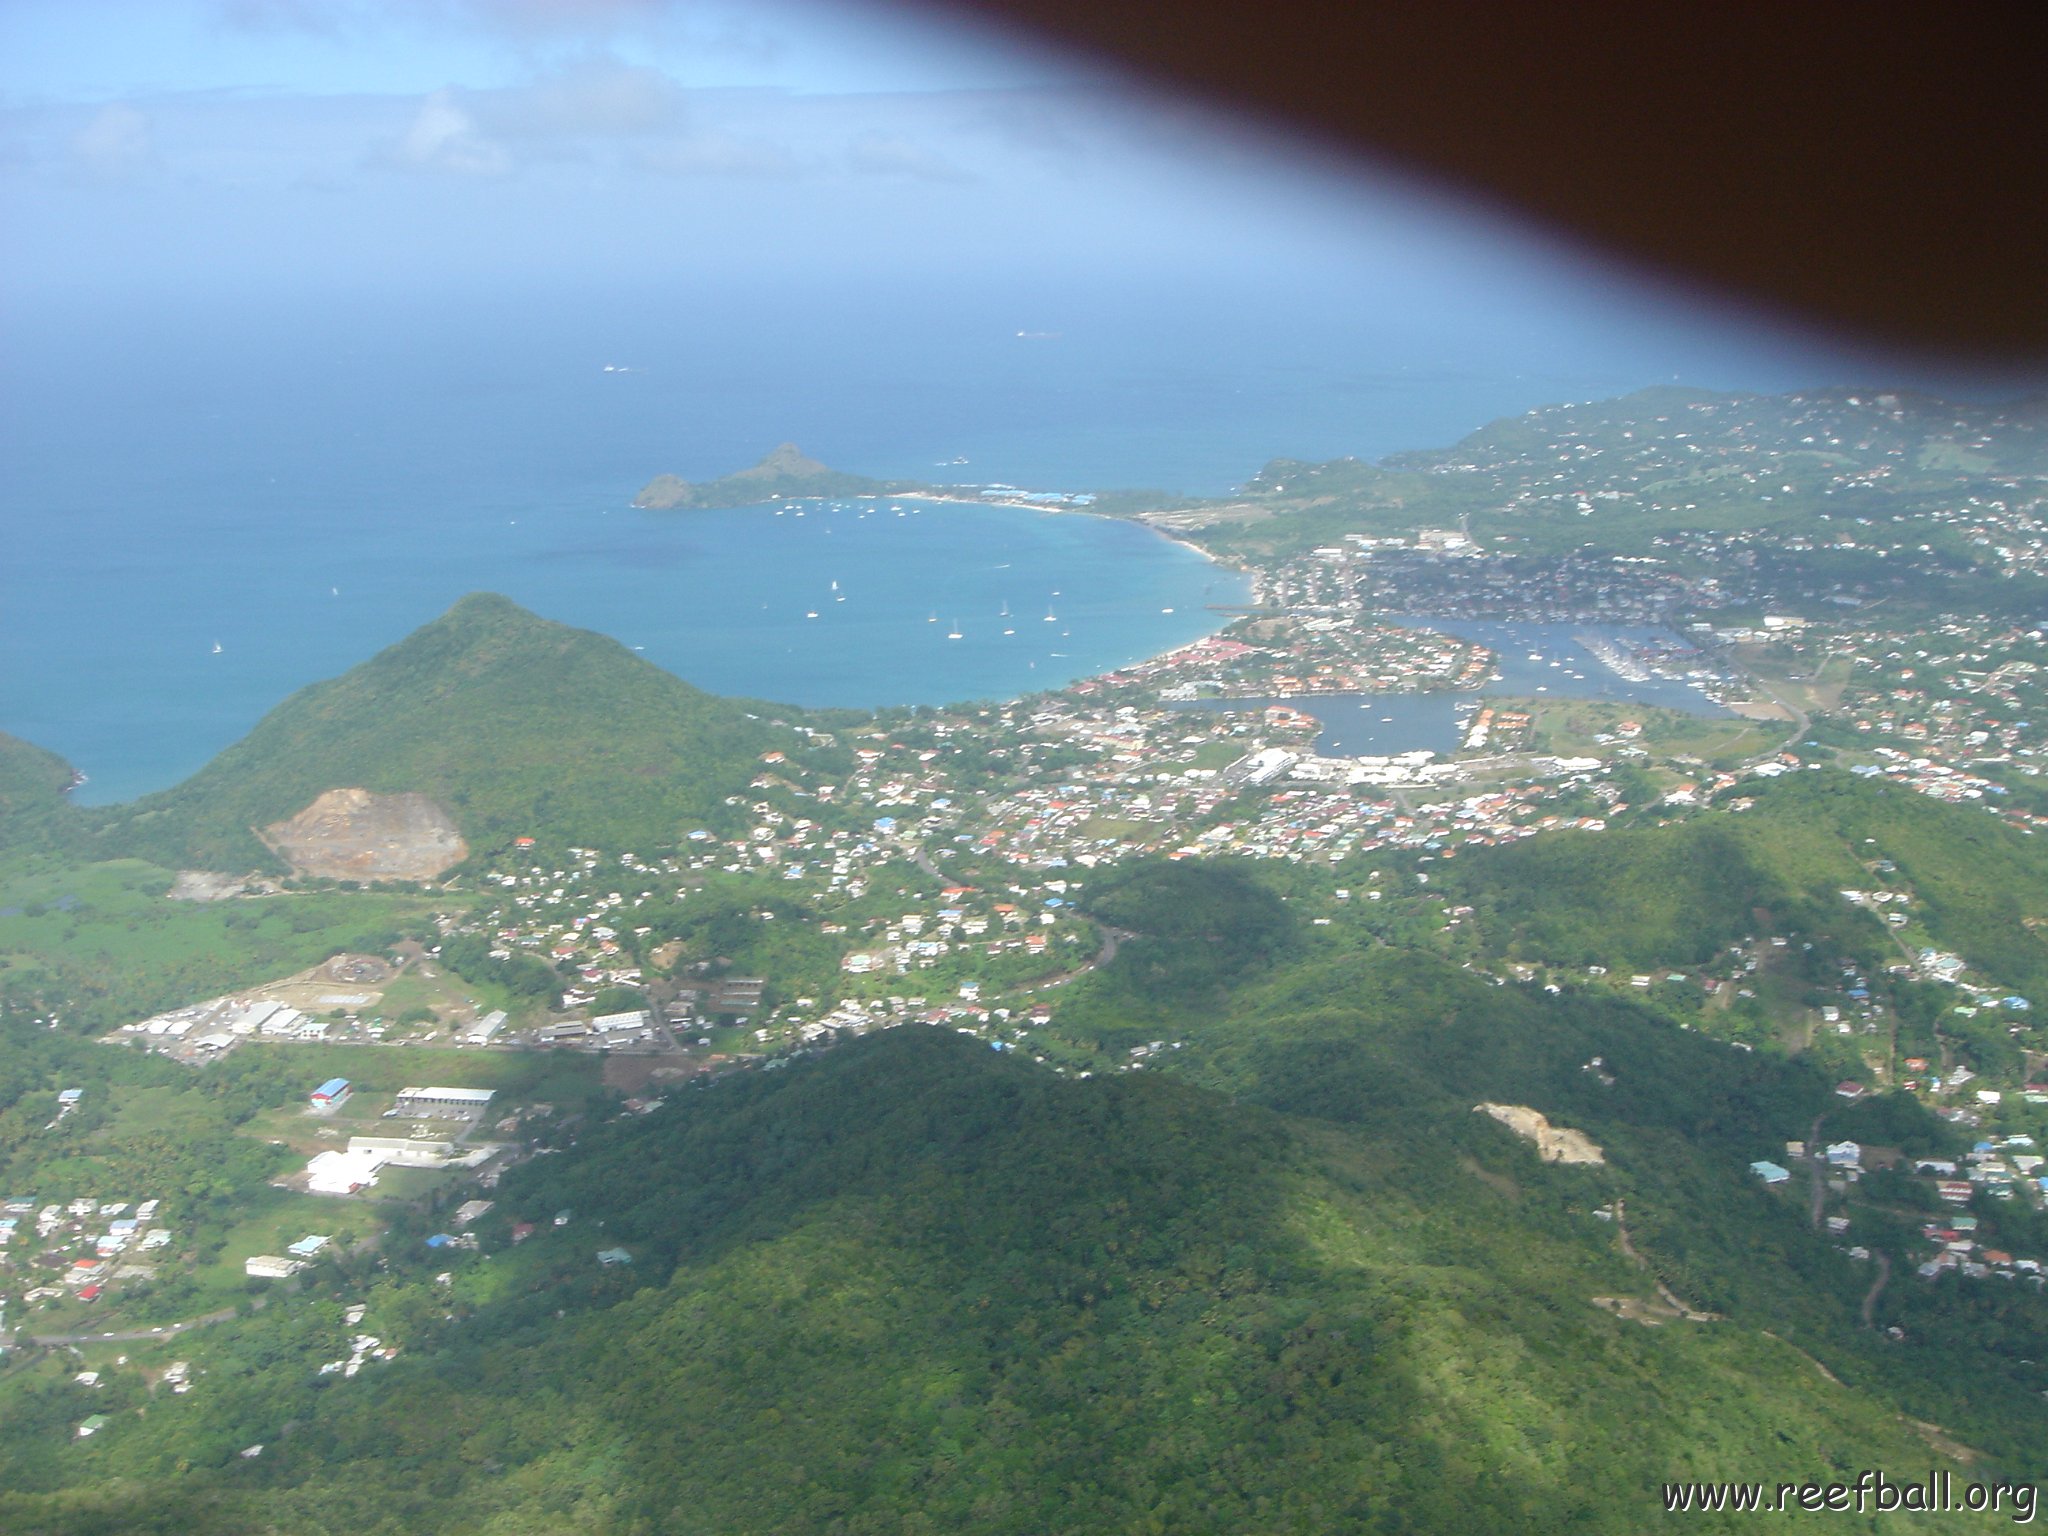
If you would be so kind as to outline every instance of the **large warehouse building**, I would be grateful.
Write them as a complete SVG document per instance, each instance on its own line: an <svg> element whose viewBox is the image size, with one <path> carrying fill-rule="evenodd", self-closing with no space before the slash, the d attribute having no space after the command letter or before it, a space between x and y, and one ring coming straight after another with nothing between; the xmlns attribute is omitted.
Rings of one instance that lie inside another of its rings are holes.
<svg viewBox="0 0 2048 1536"><path fill-rule="evenodd" d="M429 1086L403 1088L397 1096L395 1106L399 1116L434 1117L478 1117L484 1113L495 1095L494 1090Z"/></svg>

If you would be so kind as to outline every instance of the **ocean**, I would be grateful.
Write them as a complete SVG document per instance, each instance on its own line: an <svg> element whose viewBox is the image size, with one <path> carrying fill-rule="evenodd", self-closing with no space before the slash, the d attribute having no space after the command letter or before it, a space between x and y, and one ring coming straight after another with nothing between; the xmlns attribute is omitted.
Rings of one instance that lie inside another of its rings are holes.
<svg viewBox="0 0 2048 1536"><path fill-rule="evenodd" d="M1447 443L1498 415L1684 377L1714 387L1782 388L1829 379L1834 362L1702 322L1645 332L1636 313L1492 330L1409 315L1395 328L1309 288L1254 292L1197 284L1046 288L1028 303L960 283L872 283L855 295L823 280L701 292L443 296L431 306L360 299L241 307L9 314L0 326L0 728L62 753L89 776L79 800L116 801L177 782L295 689L348 668L478 589L499 590L547 617L604 631L700 687L799 704L865 706L1007 696L1111 668L1196 637L1223 621L1206 606L1241 600L1240 579L1143 528L1094 517L940 505L651 514L627 506L638 485L662 470L701 480L746 465L786 439L833 466L861 473L1074 490L1132 485L1218 493L1275 456L1327 457Z"/></svg>

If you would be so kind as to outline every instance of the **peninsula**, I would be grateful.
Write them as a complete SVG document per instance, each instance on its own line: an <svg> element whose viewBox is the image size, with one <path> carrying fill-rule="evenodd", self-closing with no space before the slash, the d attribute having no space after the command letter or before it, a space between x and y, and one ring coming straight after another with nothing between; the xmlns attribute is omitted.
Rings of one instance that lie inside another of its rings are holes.
<svg viewBox="0 0 2048 1536"><path fill-rule="evenodd" d="M906 494L921 488L914 482L880 480L835 470L804 454L795 444L784 442L753 466L698 485L671 474L660 474L643 486L631 505L644 510L720 509L756 505L769 500L800 497L843 497L884 494Z"/></svg>

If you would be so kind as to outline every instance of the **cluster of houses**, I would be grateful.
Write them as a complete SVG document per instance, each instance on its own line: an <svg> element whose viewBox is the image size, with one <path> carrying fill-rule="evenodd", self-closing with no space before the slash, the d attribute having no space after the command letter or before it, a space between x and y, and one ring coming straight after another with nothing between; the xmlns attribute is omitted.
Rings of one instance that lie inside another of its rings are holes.
<svg viewBox="0 0 2048 1536"><path fill-rule="evenodd" d="M1911 1160L1910 1168L1950 1210L1927 1220L1921 1227L1921 1238L1934 1245L1934 1251L1916 1265L1917 1274L1931 1282L1950 1272L1972 1279L2026 1280L2039 1290L2048 1284L2048 1270L2039 1259L2018 1256L1980 1242L1980 1217L1965 1210L1980 1194L2009 1201L2026 1190L2036 1208L2048 1203L2048 1178L2041 1177L2045 1163L2032 1135L2019 1133L1978 1140L1961 1161L1927 1156ZM1907 1162L1893 1149L1867 1147L1849 1139L1822 1147L1813 1163L1831 1191L1845 1195L1869 1167L1900 1168ZM1768 1187L1791 1183L1793 1171L1775 1160L1758 1160L1749 1164L1750 1173ZM1853 1223L1850 1215L1832 1215L1826 1219L1829 1235L1846 1239ZM1786 1144L1786 1162L1805 1162L1809 1151L1800 1141ZM1844 1248L1853 1259L1869 1259L1869 1248L1859 1245Z"/></svg>
<svg viewBox="0 0 2048 1536"><path fill-rule="evenodd" d="M1081 942L1078 924L1061 921L1069 912L1068 881L1050 878L1029 893L1021 889L1010 892L1023 900L998 900L970 887L954 885L941 890L938 907L904 913L894 920L872 919L861 935L864 946L845 955L840 966L850 977L871 974L903 975L917 969L931 970L952 953L991 958L1011 955L1029 960L1058 955L1055 945Z"/></svg>
<svg viewBox="0 0 2048 1536"><path fill-rule="evenodd" d="M1485 547L1475 541L1456 549L1352 538L1279 563L1261 574L1259 590L1266 603L1349 615L1371 612L1422 612L1446 619L1500 619L1535 622L1664 623L1675 613L1720 606L1738 597L1719 576L1699 576L1659 558L1575 552L1538 560L1519 556L1516 535L1496 533Z"/></svg>
<svg viewBox="0 0 2048 1536"><path fill-rule="evenodd" d="M399 1346L386 1343L376 1335L352 1331L349 1341L349 1355L322 1363L319 1369L320 1376L339 1375L346 1379L353 1379L367 1362L394 1360L400 1352ZM353 1303L344 1312L344 1326L352 1330L360 1329L367 1312L367 1306Z"/></svg>
<svg viewBox="0 0 2048 1536"><path fill-rule="evenodd" d="M1374 623L1358 613L1321 612L1257 620L1236 635L1211 637L1087 681L1072 691L1082 694L1137 684L1155 689L1163 700L1304 695L1338 692L1382 693L1479 687L1490 676L1494 658L1485 647L1438 631ZM1344 551L1317 552L1342 556Z"/></svg>
<svg viewBox="0 0 2048 1536"><path fill-rule="evenodd" d="M24 1197L0 1200L0 1270L19 1288L22 1301L31 1306L72 1299L93 1303L118 1281L153 1279L160 1254L174 1242L173 1228L159 1221L161 1201L151 1198L137 1202L84 1199L45 1203Z"/></svg>
<svg viewBox="0 0 2048 1536"><path fill-rule="evenodd" d="M1874 761L1862 770L1947 801L1986 801L2008 820L2039 829L2044 819L2005 802L2006 788L1985 772L2037 776L2048 767L2048 626L1952 620L1911 632L1832 626L1803 636L1802 652L1849 657L1854 669L1835 712L1864 739L1864 750Z"/></svg>

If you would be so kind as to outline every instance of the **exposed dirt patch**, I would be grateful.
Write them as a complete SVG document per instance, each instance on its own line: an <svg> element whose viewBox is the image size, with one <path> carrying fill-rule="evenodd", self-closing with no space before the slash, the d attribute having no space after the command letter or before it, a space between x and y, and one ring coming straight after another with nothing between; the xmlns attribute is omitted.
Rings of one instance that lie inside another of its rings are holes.
<svg viewBox="0 0 2048 1536"><path fill-rule="evenodd" d="M1540 1158L1546 1162L1572 1164L1604 1164L1604 1151L1582 1132L1570 1128L1552 1126L1544 1115L1528 1107L1481 1102L1474 1111L1487 1114L1534 1144Z"/></svg>
<svg viewBox="0 0 2048 1536"><path fill-rule="evenodd" d="M329 980L342 983L375 985L389 980L395 973L395 968L379 956L345 953L334 956L318 969L320 974Z"/></svg>
<svg viewBox="0 0 2048 1536"><path fill-rule="evenodd" d="M1734 714L1746 719L1762 721L1788 721L1795 717L1781 704L1769 699L1753 699L1728 703L1726 707Z"/></svg>
<svg viewBox="0 0 2048 1536"><path fill-rule="evenodd" d="M1980 1453L1949 1436L1939 1425L1907 1418L1905 1422L1936 1452L1964 1465L1970 1465L1978 1459Z"/></svg>
<svg viewBox="0 0 2048 1536"><path fill-rule="evenodd" d="M1680 1315L1659 1303L1637 1297L1596 1296L1591 1298L1592 1303L1626 1320L1637 1322L1645 1326L1658 1326Z"/></svg>
<svg viewBox="0 0 2048 1536"><path fill-rule="evenodd" d="M238 877L203 871L185 870L178 872L172 887L166 894L168 899L201 902L225 900L240 896L273 894L277 888L272 882L255 877Z"/></svg>
<svg viewBox="0 0 2048 1536"><path fill-rule="evenodd" d="M725 1055L715 1055L700 1059L683 1058L671 1053L657 1056L613 1054L605 1058L601 1077L606 1087L631 1093L660 1089L714 1070L729 1060Z"/></svg>
<svg viewBox="0 0 2048 1536"><path fill-rule="evenodd" d="M326 791L297 815L263 830L264 840L300 873L312 877L363 881L431 879L468 856L468 847L444 809L424 794L381 795L354 787Z"/></svg>

